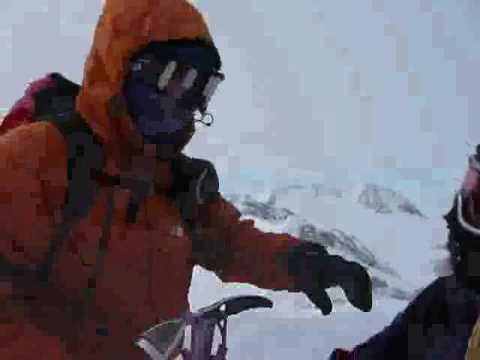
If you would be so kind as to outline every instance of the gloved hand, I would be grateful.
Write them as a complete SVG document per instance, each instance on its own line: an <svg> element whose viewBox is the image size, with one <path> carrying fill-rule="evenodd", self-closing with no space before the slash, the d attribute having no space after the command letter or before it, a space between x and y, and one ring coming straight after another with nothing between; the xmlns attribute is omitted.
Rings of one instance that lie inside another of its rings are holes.
<svg viewBox="0 0 480 360"><path fill-rule="evenodd" d="M365 268L355 262L350 262L339 256L335 255L329 255L323 246L309 242L305 242L291 249L288 254L287 259L289 273L295 280L296 287L307 295L310 300L321 310L324 315L328 315L332 310L332 303L325 290L331 287L338 286L342 288L348 300L352 305L361 310L367 312L371 310L372 306L372 285L370 277Z"/></svg>

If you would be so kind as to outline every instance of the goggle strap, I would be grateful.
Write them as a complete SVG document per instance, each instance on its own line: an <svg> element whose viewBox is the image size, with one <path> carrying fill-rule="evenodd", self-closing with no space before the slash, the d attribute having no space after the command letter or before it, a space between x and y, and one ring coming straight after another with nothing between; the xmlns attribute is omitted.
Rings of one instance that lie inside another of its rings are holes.
<svg viewBox="0 0 480 360"><path fill-rule="evenodd" d="M198 71L196 69L192 68L190 69L189 69L182 82L182 87L186 89L191 89L198 75Z"/></svg>
<svg viewBox="0 0 480 360"><path fill-rule="evenodd" d="M177 66L177 62L175 61L169 61L164 70L160 76L157 83L157 86L159 90L163 90L167 87L168 83L172 77L174 72L175 72Z"/></svg>

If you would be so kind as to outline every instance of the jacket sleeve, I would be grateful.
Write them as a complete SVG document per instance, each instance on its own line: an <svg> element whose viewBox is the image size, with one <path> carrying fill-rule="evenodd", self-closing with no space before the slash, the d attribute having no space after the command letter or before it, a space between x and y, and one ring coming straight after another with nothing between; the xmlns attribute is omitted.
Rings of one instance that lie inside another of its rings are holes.
<svg viewBox="0 0 480 360"><path fill-rule="evenodd" d="M201 237L194 249L194 253L200 254L198 264L209 270L214 271L224 282L240 282L249 283L265 289L286 290L295 290L293 280L288 274L288 270L284 260L287 250L301 241L287 234L279 234L263 232L256 228L253 220L240 220L241 213L229 202L220 196L213 202L202 206L199 212L201 227Z"/></svg>
<svg viewBox="0 0 480 360"><path fill-rule="evenodd" d="M429 331L432 326L438 326L445 323L448 312L445 301L445 278L438 278L423 290L403 311L398 313L391 323L379 332L354 348L346 356L344 353L342 359L367 359L371 360L382 359L399 359L422 358L428 346L427 341Z"/></svg>
<svg viewBox="0 0 480 360"><path fill-rule="evenodd" d="M379 359L392 358L393 354L395 354L394 359L404 359L408 358L405 346L408 346L408 330L407 317L405 312L400 312L388 326L381 331L370 338L365 342L355 347L344 359Z"/></svg>

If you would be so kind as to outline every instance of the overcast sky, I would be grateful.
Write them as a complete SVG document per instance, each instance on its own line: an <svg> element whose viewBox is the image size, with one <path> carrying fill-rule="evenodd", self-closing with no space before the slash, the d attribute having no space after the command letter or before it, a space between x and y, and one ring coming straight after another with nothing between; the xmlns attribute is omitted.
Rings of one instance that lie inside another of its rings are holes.
<svg viewBox="0 0 480 360"><path fill-rule="evenodd" d="M226 78L212 104L216 122L212 128L200 129L188 150L193 155L211 158L230 184L239 177L276 175L280 179L305 172L330 174L334 178L373 180L403 190L420 200L426 190L432 199L434 186L447 189L446 199L450 197L466 164L466 156L473 148L466 143L480 143L479 102L480 27L476 21L480 13L480 5L475 0L341 1L297 0L293 1L257 0L227 1L197 0L197 5L205 13L222 56ZM59 71L76 81L81 81L84 60L88 51L101 6L101 1L19 0L3 0L0 16L0 107L8 107L21 95L27 82L50 71Z"/></svg>

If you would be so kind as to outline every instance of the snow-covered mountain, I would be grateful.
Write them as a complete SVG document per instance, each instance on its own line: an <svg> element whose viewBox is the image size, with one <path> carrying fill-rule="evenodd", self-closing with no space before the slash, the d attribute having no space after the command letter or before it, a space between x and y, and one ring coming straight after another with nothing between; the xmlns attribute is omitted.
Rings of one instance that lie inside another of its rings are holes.
<svg viewBox="0 0 480 360"><path fill-rule="evenodd" d="M254 219L258 227L264 231L285 232L293 235L303 240L323 244L329 252L339 254L350 260L356 261L368 268L372 276L374 291L377 296L382 296L405 300L411 299L416 290L408 280L403 278L390 264L372 250L358 237L351 233L335 227L331 228L311 220L301 215L302 211L298 206L298 200L307 197L311 200L322 203L343 198L355 205L355 201L366 209L375 209L377 217L388 213L392 214L394 210L417 217L425 218L418 208L404 196L392 190L371 184L365 185L358 196L354 194L359 190L344 191L322 184L317 183L309 185L290 185L275 189L268 194L264 194L256 198L250 194L229 194L225 196L236 205L245 218ZM289 200L295 210L283 205ZM316 207L320 211L320 205ZM341 300L341 296L335 299Z"/></svg>
<svg viewBox="0 0 480 360"><path fill-rule="evenodd" d="M393 213L394 211L398 211L422 217L426 217L411 201L401 194L390 189L373 184L367 184L358 196L358 202L368 208L373 210L378 213Z"/></svg>
<svg viewBox="0 0 480 360"><path fill-rule="evenodd" d="M363 206L380 214L390 214L396 212L405 213L422 217L426 217L413 202L399 192L386 187L371 183L354 186L348 189L342 189L329 185L318 183L313 183L308 185L302 184L295 184L281 187L272 191L268 201L270 204L274 204L278 198L284 197L290 194L307 194L313 198L327 197L340 198L348 198L356 201Z"/></svg>

